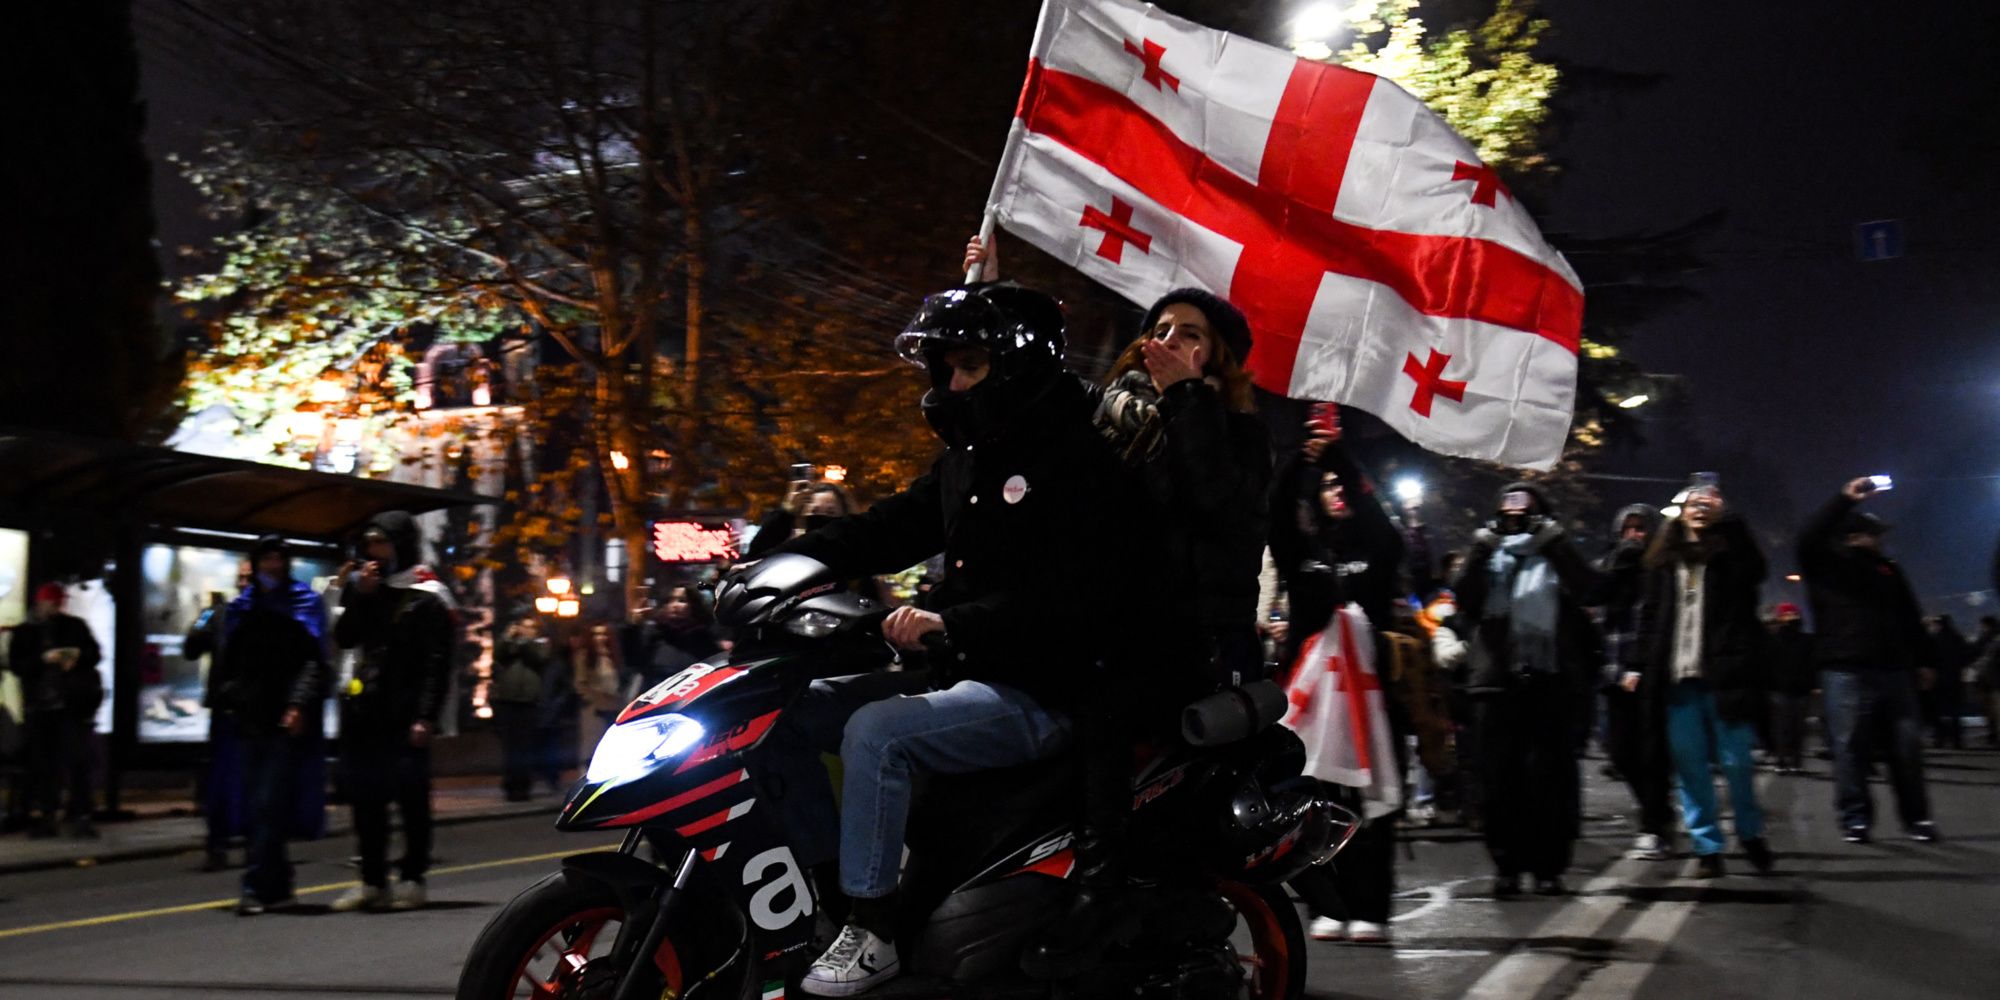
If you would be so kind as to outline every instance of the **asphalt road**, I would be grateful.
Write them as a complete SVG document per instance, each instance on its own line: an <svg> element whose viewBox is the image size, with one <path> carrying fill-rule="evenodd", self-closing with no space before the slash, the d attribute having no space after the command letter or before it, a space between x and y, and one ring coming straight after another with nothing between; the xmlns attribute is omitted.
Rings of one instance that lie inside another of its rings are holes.
<svg viewBox="0 0 2000 1000"><path fill-rule="evenodd" d="M1891 823L1869 847L1844 845L1833 823L1823 762L1813 775L1762 779L1781 868L1770 877L1752 877L1740 859L1719 883L1695 883L1688 861L1644 863L1618 859L1628 840L1625 797L1588 762L1587 823L1569 898L1493 901L1483 848L1462 828L1414 831L1400 865L1394 948L1314 945L1309 990L1315 997L1430 998L1657 998L1810 997L1818 1000L2000 996L2000 951L1990 945L2000 920L2000 753L1964 752L1935 755L1930 774L1945 843L1921 846L1901 840ZM552 832L545 816L465 824L441 830L429 908L398 914L331 914L325 904L354 877L344 839L299 847L302 909L250 919L232 915L235 873L200 874L191 855L0 878L0 994L14 1000L196 996L291 998L449 995L469 942L497 906L552 867L554 857L611 840Z"/></svg>

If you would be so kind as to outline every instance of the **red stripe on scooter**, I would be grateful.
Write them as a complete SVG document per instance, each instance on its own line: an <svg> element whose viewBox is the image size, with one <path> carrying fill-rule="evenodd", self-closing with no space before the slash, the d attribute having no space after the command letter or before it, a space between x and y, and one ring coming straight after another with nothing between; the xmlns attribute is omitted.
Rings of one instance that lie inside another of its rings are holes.
<svg viewBox="0 0 2000 1000"><path fill-rule="evenodd" d="M747 778L747 769L732 773L662 801L616 818L604 825L632 825L674 811L739 783Z"/></svg>

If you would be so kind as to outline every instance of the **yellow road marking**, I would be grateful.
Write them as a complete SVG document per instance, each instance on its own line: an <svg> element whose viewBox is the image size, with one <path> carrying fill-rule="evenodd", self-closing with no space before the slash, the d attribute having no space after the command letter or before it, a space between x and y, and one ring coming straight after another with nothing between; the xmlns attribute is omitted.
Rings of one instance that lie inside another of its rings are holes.
<svg viewBox="0 0 2000 1000"><path fill-rule="evenodd" d="M62 930L97 926L142 919L234 907L238 901L233 898L78 919L0 930L0 939ZM575 849L482 862L448 866L431 870L430 875L447 875L558 859L592 850L581 846ZM351 888L360 885L358 879L299 888L294 892L299 897Z"/></svg>

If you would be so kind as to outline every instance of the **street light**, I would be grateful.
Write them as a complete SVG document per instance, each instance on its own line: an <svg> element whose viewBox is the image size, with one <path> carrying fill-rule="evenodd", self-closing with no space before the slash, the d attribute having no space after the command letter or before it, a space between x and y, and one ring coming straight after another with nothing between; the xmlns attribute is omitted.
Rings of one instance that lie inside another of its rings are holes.
<svg viewBox="0 0 2000 1000"><path fill-rule="evenodd" d="M1341 39L1349 31L1349 19L1341 4L1329 1L1311 4L1292 19L1288 47L1296 55L1302 58L1321 61L1331 59L1334 53L1333 43Z"/></svg>
<svg viewBox="0 0 2000 1000"><path fill-rule="evenodd" d="M549 578L546 584L548 592L559 597L568 594L572 588L570 578L557 576Z"/></svg>
<svg viewBox="0 0 2000 1000"><path fill-rule="evenodd" d="M558 611L559 601L555 596L545 595L535 598L534 605L537 611L543 614L554 614Z"/></svg>
<svg viewBox="0 0 2000 1000"><path fill-rule="evenodd" d="M566 598L558 601L557 614L559 618L576 618L580 612L580 601L573 598Z"/></svg>
<svg viewBox="0 0 2000 1000"><path fill-rule="evenodd" d="M848 473L846 467L838 465L827 465L822 472L824 481L837 484L843 483Z"/></svg>
<svg viewBox="0 0 2000 1000"><path fill-rule="evenodd" d="M1406 476L1396 483L1395 490L1398 498L1407 504L1413 504L1421 502L1423 495L1423 484L1416 476Z"/></svg>
<svg viewBox="0 0 2000 1000"><path fill-rule="evenodd" d="M1619 408L1628 410L1637 408L1644 405L1650 401L1649 395L1642 393L1627 397L1616 404Z"/></svg>

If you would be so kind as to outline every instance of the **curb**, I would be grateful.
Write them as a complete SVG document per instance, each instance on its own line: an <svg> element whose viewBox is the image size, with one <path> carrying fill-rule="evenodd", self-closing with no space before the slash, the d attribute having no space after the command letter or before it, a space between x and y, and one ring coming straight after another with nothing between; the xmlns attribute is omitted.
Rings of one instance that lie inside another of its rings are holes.
<svg viewBox="0 0 2000 1000"><path fill-rule="evenodd" d="M160 844L110 850L90 855L22 861L0 860L0 875L28 873L73 868L88 868L119 862L158 859L203 850L204 842L199 837L177 844ZM433 826L438 827L555 814L561 810L559 802L543 806L497 808L433 816ZM329 822L325 835L316 839L323 840L352 835L351 822ZM391 830L401 829L398 822Z"/></svg>

